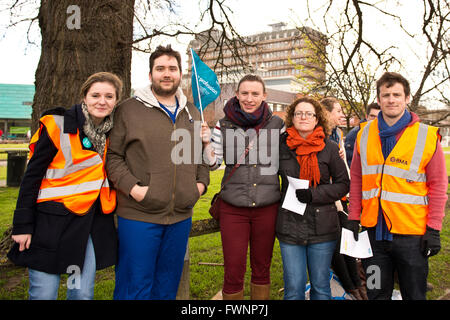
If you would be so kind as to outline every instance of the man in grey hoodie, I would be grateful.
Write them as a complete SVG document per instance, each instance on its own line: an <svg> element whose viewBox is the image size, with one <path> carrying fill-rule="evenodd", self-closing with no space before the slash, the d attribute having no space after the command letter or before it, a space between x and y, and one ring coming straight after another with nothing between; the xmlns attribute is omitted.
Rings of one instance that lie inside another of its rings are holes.
<svg viewBox="0 0 450 320"><path fill-rule="evenodd" d="M165 47L160 46L150 55L150 85L136 91L136 96L126 100L117 107L114 118L114 127L111 131L107 160L108 177L118 191L117 207L119 246L114 299L175 299L182 271L185 252L192 221L193 207L200 196L206 192L206 188L209 183L209 168L202 160L201 140L199 126L194 130L200 122L200 112L187 99L179 86L181 79L181 55L169 46ZM178 141L182 135L181 151Z"/></svg>

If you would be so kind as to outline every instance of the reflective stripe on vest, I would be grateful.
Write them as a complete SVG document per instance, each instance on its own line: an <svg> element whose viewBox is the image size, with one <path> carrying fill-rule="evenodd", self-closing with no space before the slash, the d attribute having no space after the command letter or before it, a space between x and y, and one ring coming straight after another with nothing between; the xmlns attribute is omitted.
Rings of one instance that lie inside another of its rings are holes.
<svg viewBox="0 0 450 320"><path fill-rule="evenodd" d="M428 205L428 198L427 196L423 197L423 196L408 195L392 192L390 192L382 190L381 195L381 199L393 202L394 202L417 205Z"/></svg>
<svg viewBox="0 0 450 320"><path fill-rule="evenodd" d="M426 227L426 217L428 213L428 189L426 182L425 168L434 153L437 140L437 128L418 123L406 128L402 136L388 157L385 160L381 150L377 119L363 125L358 137L358 149L361 159L362 181L362 201L363 211L361 217L361 225L368 227L376 226L378 214L378 207L381 203L386 222L392 233L407 234L423 234Z"/></svg>
<svg viewBox="0 0 450 320"><path fill-rule="evenodd" d="M41 189L39 193L39 198L52 198L68 196L85 192L90 191L97 191L103 183L103 180L97 180L95 181L86 182L76 185L72 185L61 187L55 187L51 188Z"/></svg>
<svg viewBox="0 0 450 320"><path fill-rule="evenodd" d="M415 147L409 170L404 170L404 169L388 165L368 165L367 158L367 148L364 147L360 149L362 172L363 175L376 174L382 173L387 174L412 181L422 182L426 182L426 175L422 173L417 173L425 146L428 129L426 125L420 123L416 146ZM369 131L371 120L364 128L361 137L361 146L368 146Z"/></svg>
<svg viewBox="0 0 450 320"><path fill-rule="evenodd" d="M46 126L50 138L58 149L57 153L49 166L43 179L41 185L37 200L37 202L52 201L63 203L69 210L79 215L87 213L95 201L100 197L100 201L103 213L109 213L113 211L116 204L115 191L110 189L109 184L101 157L98 153L91 151L82 149L78 134L64 134L64 117L55 115L54 116L46 116L41 119L41 125ZM104 155L106 156L106 145ZM35 138L33 142L38 141Z"/></svg>

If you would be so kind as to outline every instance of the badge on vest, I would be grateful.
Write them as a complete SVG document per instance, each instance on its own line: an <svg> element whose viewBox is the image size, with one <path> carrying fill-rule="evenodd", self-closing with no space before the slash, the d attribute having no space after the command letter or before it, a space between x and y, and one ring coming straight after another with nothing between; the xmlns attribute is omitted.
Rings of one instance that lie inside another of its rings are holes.
<svg viewBox="0 0 450 320"><path fill-rule="evenodd" d="M91 142L88 138L89 137L85 137L84 139L83 137L82 143L85 148L90 148L92 147L92 143Z"/></svg>

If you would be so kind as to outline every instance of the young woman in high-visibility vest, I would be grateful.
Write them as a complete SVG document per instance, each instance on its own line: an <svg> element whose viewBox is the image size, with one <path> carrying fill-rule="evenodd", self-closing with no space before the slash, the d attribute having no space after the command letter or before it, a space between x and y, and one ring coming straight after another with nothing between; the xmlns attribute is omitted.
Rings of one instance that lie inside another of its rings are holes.
<svg viewBox="0 0 450 320"><path fill-rule="evenodd" d="M51 300L57 298L61 274L68 274L67 287L67 299L92 299L94 294L94 283L96 270L116 264L117 237L112 214L116 205L116 193L110 187L105 169L105 160L108 140L107 135L113 124L112 113L122 91L122 82L116 75L106 72L100 72L90 76L81 87L82 102L68 109L58 108L46 111L40 119L40 127L30 140L30 156L26 171L22 180L13 221L12 238L16 243L7 255L15 264L28 267L29 273L29 299Z"/></svg>

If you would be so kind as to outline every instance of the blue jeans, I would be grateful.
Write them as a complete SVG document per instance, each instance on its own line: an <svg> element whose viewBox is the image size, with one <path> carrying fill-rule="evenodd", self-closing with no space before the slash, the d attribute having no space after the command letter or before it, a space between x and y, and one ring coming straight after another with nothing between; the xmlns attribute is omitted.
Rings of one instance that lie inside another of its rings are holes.
<svg viewBox="0 0 450 320"><path fill-rule="evenodd" d="M175 300L183 268L185 252L192 223L192 218L170 225L162 225L126 219L118 217L118 234L119 240L118 261L115 269L116 277L114 300Z"/></svg>
<svg viewBox="0 0 450 320"><path fill-rule="evenodd" d="M73 269L68 267L68 272L69 276L67 280L67 300L92 300L94 295L94 289L96 269L96 262L94 249L91 236L89 236L87 244L83 268L80 270L79 266L73 266ZM29 300L56 300L58 295L58 291L60 283L60 274L51 274L32 269L29 269ZM76 273L81 270L80 274Z"/></svg>
<svg viewBox="0 0 450 320"><path fill-rule="evenodd" d="M304 245L292 245L279 240L283 264L283 274L285 286L284 289L284 300L305 300L305 292L307 280L307 270L308 272L311 286L310 297L311 300L327 300L331 299L331 293L329 273L332 258L336 245L336 241L325 242L303 246Z"/></svg>

